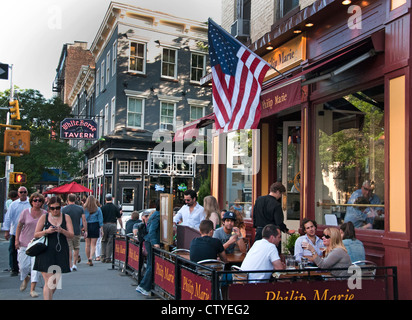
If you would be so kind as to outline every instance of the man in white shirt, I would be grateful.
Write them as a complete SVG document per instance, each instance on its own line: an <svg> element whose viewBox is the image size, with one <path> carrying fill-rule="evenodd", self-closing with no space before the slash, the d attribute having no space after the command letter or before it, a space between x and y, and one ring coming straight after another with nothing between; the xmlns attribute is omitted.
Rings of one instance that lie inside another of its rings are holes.
<svg viewBox="0 0 412 320"><path fill-rule="evenodd" d="M242 271L271 270L281 270L285 269L285 265L281 262L278 251L276 246L281 242L281 232L278 226L271 224L264 226L262 233L262 239L255 242L248 252L241 266ZM267 273L249 273L249 278L250 282L259 282L253 280L266 280L270 279L272 271Z"/></svg>
<svg viewBox="0 0 412 320"><path fill-rule="evenodd" d="M297 239L295 243L294 251L295 261L301 261L302 256L313 256L307 244L311 244L316 251L318 255L322 257L322 253L321 248L324 248L323 240L316 236L317 225L316 221L308 219L304 219L301 224L302 230L304 230L305 234Z"/></svg>
<svg viewBox="0 0 412 320"><path fill-rule="evenodd" d="M205 219L205 215L203 207L197 202L197 195L195 191L191 190L184 191L184 197L185 205L176 214L173 219L173 224L177 224L182 221L181 225L189 226L196 229L199 229L200 222Z"/></svg>
<svg viewBox="0 0 412 320"><path fill-rule="evenodd" d="M23 210L27 208L32 208L28 200L28 196L27 189L23 186L18 189L18 194L19 198L11 203L6 213L3 225L3 230L5 230L5 239L10 241L9 248L9 263L11 270L11 276L18 276L19 269L17 259L17 251L15 247L15 238L16 230L20 215Z"/></svg>

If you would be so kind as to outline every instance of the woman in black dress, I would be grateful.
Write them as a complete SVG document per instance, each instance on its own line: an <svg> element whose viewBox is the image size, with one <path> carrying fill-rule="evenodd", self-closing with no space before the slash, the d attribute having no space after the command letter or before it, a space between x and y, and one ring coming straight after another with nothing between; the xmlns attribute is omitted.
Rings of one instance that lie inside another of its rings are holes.
<svg viewBox="0 0 412 320"><path fill-rule="evenodd" d="M52 197L49 202L48 207L48 214L41 216L37 224L34 236L35 238L39 238L45 235L48 237L48 246L46 250L36 257L33 269L41 272L44 280L43 296L44 300L51 300L59 282L61 274L64 273L70 272L69 255L69 248L67 240L73 238L74 234L72 222L69 215L61 213L62 200L58 197Z"/></svg>

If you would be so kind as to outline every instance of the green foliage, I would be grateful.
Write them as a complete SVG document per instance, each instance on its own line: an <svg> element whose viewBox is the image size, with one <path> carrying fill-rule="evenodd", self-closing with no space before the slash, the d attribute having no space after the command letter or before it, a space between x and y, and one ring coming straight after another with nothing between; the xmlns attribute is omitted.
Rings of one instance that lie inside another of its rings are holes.
<svg viewBox="0 0 412 320"><path fill-rule="evenodd" d="M70 107L62 102L60 98L45 99L39 91L31 89L23 90L16 88L15 95L18 99L20 103L21 120L14 121L13 124L21 125L23 130L29 130L31 134L31 142L30 153L21 157L12 157L12 161L15 171L27 173L28 178L28 182L25 186L30 188L37 182L41 180L41 176L43 172L47 172L49 168L60 168L68 173L72 176L77 176L80 169L79 165L83 155L64 141L59 140L60 132L60 122L65 118L69 117L71 111ZM0 106L6 105L9 98L9 90L0 93ZM5 159L3 156L0 160L0 174L4 175ZM0 114L0 119L1 123L6 123L6 113L5 111ZM1 151L3 149L3 138L0 142Z"/></svg>
<svg viewBox="0 0 412 320"><path fill-rule="evenodd" d="M211 195L211 174L209 169L208 172L208 176L206 179L202 179L201 185L198 192L198 203L203 206L203 200L206 196Z"/></svg>
<svg viewBox="0 0 412 320"><path fill-rule="evenodd" d="M285 246L285 247L289 252L289 253L293 255L294 253L294 248L296 240L300 237L300 235L299 233L295 233L293 234L288 236Z"/></svg>

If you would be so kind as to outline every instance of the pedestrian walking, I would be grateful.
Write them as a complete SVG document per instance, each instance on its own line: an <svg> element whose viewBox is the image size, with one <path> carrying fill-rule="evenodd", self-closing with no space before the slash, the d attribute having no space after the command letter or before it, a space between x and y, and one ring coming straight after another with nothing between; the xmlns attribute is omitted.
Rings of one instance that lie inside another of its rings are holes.
<svg viewBox="0 0 412 320"><path fill-rule="evenodd" d="M17 276L19 271L17 256L17 250L15 247L16 234L16 230L20 215L23 210L31 207L31 206L28 200L28 192L26 188L22 186L18 190L19 199L16 200L11 203L6 213L3 225L3 229L5 232L5 239L9 241L9 261L11 276Z"/></svg>
<svg viewBox="0 0 412 320"><path fill-rule="evenodd" d="M87 223L85 218L85 214L82 206L76 204L76 194L68 194L68 205L62 208L62 213L69 215L72 221L73 226L74 236L72 239L68 239L69 249L69 258L71 269L71 271L77 271L77 267L76 264L78 260L79 256L80 245L81 235L81 230L80 226L81 222L84 227L84 237L87 238Z"/></svg>
<svg viewBox="0 0 412 320"><path fill-rule="evenodd" d="M87 231L88 231L86 239L86 245L85 249L88 262L86 263L90 266L93 266L93 257L95 253L97 240L100 236L100 232L102 232L103 222L103 218L101 209L97 206L95 197L91 195L87 198L84 207L85 216L87 223Z"/></svg>
<svg viewBox="0 0 412 320"><path fill-rule="evenodd" d="M36 257L33 269L41 272L44 279L43 296L44 300L52 300L54 292L59 285L61 274L70 272L69 253L69 248L67 239L71 239L74 235L72 222L70 216L61 212L62 200L58 197L53 196L50 200L48 206L48 214L42 215L38 221L35 232L34 237L39 238L47 235L48 241L47 249Z"/></svg>
<svg viewBox="0 0 412 320"><path fill-rule="evenodd" d="M106 204L102 207L103 219L103 234L101 244L102 244L101 253L101 261L106 263L110 263L111 261L113 250L113 238L117 231L117 226L116 221L118 221L123 230L123 225L119 208L113 204L113 198L111 194L106 194L105 198Z"/></svg>
<svg viewBox="0 0 412 320"><path fill-rule="evenodd" d="M36 285L39 279L39 273L33 269L35 260L35 257L31 257L26 254L26 250L29 243L34 237L34 235L39 218L48 212L41 208L44 202L44 197L39 193L34 193L30 196L29 201L31 208L25 209L21 212L16 230L15 246L18 251L18 261L20 272L20 279L22 282L20 286L20 291L24 291L26 289L29 282L31 280L30 296L34 298L38 297L38 293L35 291Z"/></svg>

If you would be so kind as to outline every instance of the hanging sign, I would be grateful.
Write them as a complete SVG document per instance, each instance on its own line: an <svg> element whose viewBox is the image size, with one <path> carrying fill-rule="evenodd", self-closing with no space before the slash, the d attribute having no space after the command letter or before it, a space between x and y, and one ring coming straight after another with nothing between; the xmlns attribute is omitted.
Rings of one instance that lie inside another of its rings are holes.
<svg viewBox="0 0 412 320"><path fill-rule="evenodd" d="M95 121L90 119L74 119L66 118L61 122L60 129L60 138L64 139L83 140L97 140L97 125Z"/></svg>

